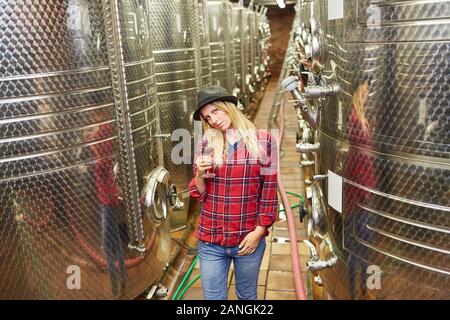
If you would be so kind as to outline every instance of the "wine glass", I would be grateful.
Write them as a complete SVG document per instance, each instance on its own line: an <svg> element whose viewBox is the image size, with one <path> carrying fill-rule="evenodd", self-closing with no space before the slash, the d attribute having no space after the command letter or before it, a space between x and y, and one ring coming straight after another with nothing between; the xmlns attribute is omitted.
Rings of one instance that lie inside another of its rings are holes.
<svg viewBox="0 0 450 320"><path fill-rule="evenodd" d="M213 162L213 149L207 146L203 149L203 156L204 156L208 157L211 163L212 166ZM211 172L209 171L211 170L206 170L205 175L204 173L203 178L211 178L215 177L215 173Z"/></svg>

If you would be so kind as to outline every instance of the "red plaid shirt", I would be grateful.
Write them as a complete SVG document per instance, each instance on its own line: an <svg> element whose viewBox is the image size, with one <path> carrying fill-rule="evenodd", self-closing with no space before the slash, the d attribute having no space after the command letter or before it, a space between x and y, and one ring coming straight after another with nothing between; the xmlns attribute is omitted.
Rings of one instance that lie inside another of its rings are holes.
<svg viewBox="0 0 450 320"><path fill-rule="evenodd" d="M198 199L202 204L199 221L195 233L195 237L205 242L228 247L238 245L248 233L255 230L256 226L266 226L265 236L269 235L267 228L277 220L278 199L277 192L278 153L276 142L269 133L262 130L258 132L259 140L267 154L259 159L252 159L247 150L244 141L241 139L233 151L229 152L222 166L212 169L216 177L205 179L206 190L201 194L195 183L195 176L189 184L189 190L192 197ZM198 172L194 160L194 175ZM208 143L203 139L202 145L203 147ZM196 152L194 159L200 154Z"/></svg>
<svg viewBox="0 0 450 320"><path fill-rule="evenodd" d="M106 157L96 161L94 165L95 184L96 186L98 199L100 203L106 206L115 205L113 206L120 207L118 190L114 176L113 167L114 169L113 158ZM108 140L101 143L95 144L91 147L95 150L96 157L103 157L113 155L115 152L114 144L112 140ZM111 124L107 123L108 124L102 124L94 134L94 139L98 140L101 139L106 139L110 137L114 134L114 129Z"/></svg>

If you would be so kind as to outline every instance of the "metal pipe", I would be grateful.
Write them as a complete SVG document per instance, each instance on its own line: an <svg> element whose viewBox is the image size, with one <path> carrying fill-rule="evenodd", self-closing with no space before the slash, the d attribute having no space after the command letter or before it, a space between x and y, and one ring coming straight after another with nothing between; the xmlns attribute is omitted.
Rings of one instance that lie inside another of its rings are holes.
<svg viewBox="0 0 450 320"><path fill-rule="evenodd" d="M313 160L302 160L300 163L301 167L308 167L314 165L315 161Z"/></svg>
<svg viewBox="0 0 450 320"><path fill-rule="evenodd" d="M308 240L303 240L304 243L309 247L311 256L311 259L307 262L308 270L313 271L318 271L323 270L323 269L332 267L337 263L338 257L336 256L332 247L331 241L326 237L324 239L330 250L330 257L326 260L321 260L313 243L312 243Z"/></svg>
<svg viewBox="0 0 450 320"><path fill-rule="evenodd" d="M298 143L297 145L296 143L296 148L297 152L302 153L308 153L315 152L319 151L320 145L320 143L311 144L309 143Z"/></svg>
<svg viewBox="0 0 450 320"><path fill-rule="evenodd" d="M299 84L298 78L295 76L289 76L282 81L281 84L285 89L291 93L293 97L296 101L295 106L301 110L303 118L309 123L311 128L315 130L318 126L319 120L319 113L314 111L313 110L308 101L303 95L298 88Z"/></svg>
<svg viewBox="0 0 450 320"><path fill-rule="evenodd" d="M315 98L324 97L328 96L335 95L340 91L340 87L339 84L335 83L327 86L306 86L305 89L305 96L309 98Z"/></svg>

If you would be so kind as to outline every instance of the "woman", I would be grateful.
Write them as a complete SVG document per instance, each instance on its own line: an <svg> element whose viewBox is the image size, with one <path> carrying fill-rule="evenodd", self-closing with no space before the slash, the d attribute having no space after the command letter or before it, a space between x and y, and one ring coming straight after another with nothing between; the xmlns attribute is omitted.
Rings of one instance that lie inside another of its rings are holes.
<svg viewBox="0 0 450 320"><path fill-rule="evenodd" d="M197 109L194 113L194 120L201 120L205 134L196 150L194 169L194 176L189 186L191 196L198 199L202 204L199 221L195 233L198 243L201 276L204 295L207 300L227 300L227 281L231 260L234 265L236 284L236 294L239 299L256 300L258 275L265 248L265 238L268 234L268 228L275 222L278 204L277 193L277 170L278 161L276 144L271 135L265 131L258 131L255 127L236 107L237 98L229 95L223 87L212 87L199 91ZM212 151L211 155L200 155L207 147ZM204 175L209 171L215 176L208 178Z"/></svg>
<svg viewBox="0 0 450 320"><path fill-rule="evenodd" d="M375 189L377 182L374 164L371 154L372 146L372 140L371 125L367 119L365 113L368 101L369 85L369 81L366 80L357 87L352 97L352 106L348 122L348 139L350 144L345 175L347 179L363 187L349 185L344 205L346 215L345 240L345 246L350 251L348 257L348 269L350 298L353 300L358 297L363 297L367 292L368 263L367 263L369 252L367 246L359 245L355 238L359 238L363 240L367 243L372 243L372 233L366 226L373 226L374 220L372 215L368 212L364 210L361 206L369 206L372 197L372 193L363 188ZM356 281L358 272L360 274L359 282Z"/></svg>
<svg viewBox="0 0 450 320"><path fill-rule="evenodd" d="M374 123L370 124L365 115L365 109L368 101L369 83L367 80L359 85L352 97L352 106L348 122L348 139L351 146L348 157L346 171L346 178L356 183L369 188L374 188L377 182L374 165L372 158L366 154L372 150L372 137L371 128ZM347 202L347 212L351 212L356 211L354 207L356 203L365 203L369 201L371 197L371 193L359 187L356 191L351 193L352 197ZM364 150L367 152L360 152Z"/></svg>
<svg viewBox="0 0 450 320"><path fill-rule="evenodd" d="M110 279L112 293L113 299L119 299L124 292L126 287L127 275L124 253L124 235L128 233L124 229L125 224L120 224L120 220L119 215L121 211L120 207L119 188L115 178L113 159L111 157L115 152L115 147L113 141L109 139L114 133L114 127L109 123L104 123L97 127L91 136L94 141L104 141L100 143L96 143L91 146L93 152L96 159L94 166L95 185L100 206L102 232L101 236L102 242L102 246L107 262L107 269ZM101 114L94 114L96 121L103 119Z"/></svg>

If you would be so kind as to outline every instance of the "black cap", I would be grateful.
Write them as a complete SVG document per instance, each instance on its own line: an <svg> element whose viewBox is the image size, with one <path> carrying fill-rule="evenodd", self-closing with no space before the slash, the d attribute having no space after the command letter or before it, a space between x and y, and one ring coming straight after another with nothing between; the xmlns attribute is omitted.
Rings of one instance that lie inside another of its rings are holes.
<svg viewBox="0 0 450 320"><path fill-rule="evenodd" d="M202 89L198 92L197 99L197 107L193 115L193 120L200 120L200 109L207 104L216 101L226 101L231 102L237 105L238 101L237 97L229 94L225 88L218 86L212 86L207 88Z"/></svg>

